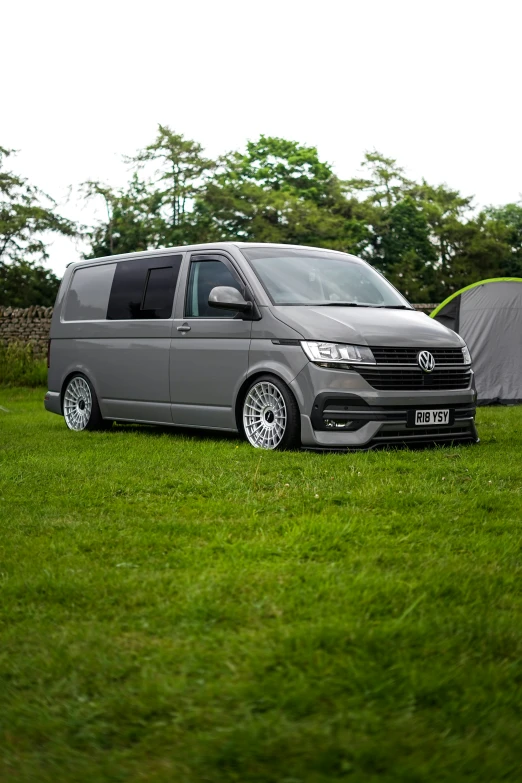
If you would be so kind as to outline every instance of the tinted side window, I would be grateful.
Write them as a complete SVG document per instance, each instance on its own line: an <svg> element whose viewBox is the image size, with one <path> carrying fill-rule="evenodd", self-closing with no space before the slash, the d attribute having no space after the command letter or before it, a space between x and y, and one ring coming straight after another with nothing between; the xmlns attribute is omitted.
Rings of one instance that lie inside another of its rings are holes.
<svg viewBox="0 0 522 783"><path fill-rule="evenodd" d="M209 306L208 301L210 291L217 286L230 286L242 292L243 286L224 263L214 260L195 260L191 262L187 292L186 307L186 317L221 318L233 318L238 314L234 311L217 309Z"/></svg>
<svg viewBox="0 0 522 783"><path fill-rule="evenodd" d="M172 310L173 298L172 281L173 283L173 269L172 265L149 269L142 303L141 311L156 311L163 314L166 310L170 314ZM167 316L159 315L158 317L169 317Z"/></svg>
<svg viewBox="0 0 522 783"><path fill-rule="evenodd" d="M173 299L182 258L182 255L159 258L133 259L118 263L115 274L110 295L107 318L113 320L168 318L172 315Z"/></svg>
<svg viewBox="0 0 522 783"><path fill-rule="evenodd" d="M74 272L72 281L67 294L63 318L64 321L105 320L111 288L115 272L116 264L103 264L95 266L79 268Z"/></svg>

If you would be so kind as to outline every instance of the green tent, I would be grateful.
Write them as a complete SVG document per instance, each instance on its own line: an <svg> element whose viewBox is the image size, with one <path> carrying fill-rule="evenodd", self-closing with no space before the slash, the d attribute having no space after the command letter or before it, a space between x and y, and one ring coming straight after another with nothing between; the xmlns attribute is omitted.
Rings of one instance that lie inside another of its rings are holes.
<svg viewBox="0 0 522 783"><path fill-rule="evenodd" d="M485 405L494 403L507 404L522 403L522 278L498 278L480 281L464 288L449 297L431 313L432 317L459 334L467 344L472 356L479 404Z"/></svg>

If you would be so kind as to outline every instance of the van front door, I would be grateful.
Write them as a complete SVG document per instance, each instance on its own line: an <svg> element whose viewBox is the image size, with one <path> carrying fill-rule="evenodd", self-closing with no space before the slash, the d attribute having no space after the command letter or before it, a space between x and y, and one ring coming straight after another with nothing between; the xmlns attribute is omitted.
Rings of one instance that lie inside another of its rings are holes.
<svg viewBox="0 0 522 783"><path fill-rule="evenodd" d="M185 296L178 298L171 343L170 384L172 408L172 419L174 424L235 430L236 424L234 407L237 393L247 374L252 321L244 319L236 313L209 307L208 302L210 291L216 286L231 286L245 294L245 286L228 258L221 255L193 253L186 274Z"/></svg>

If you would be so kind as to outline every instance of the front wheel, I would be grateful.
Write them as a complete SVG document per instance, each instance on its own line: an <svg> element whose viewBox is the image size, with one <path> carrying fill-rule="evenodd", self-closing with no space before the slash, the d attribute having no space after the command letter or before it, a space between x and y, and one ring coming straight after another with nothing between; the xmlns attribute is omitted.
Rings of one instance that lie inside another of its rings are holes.
<svg viewBox="0 0 522 783"><path fill-rule="evenodd" d="M296 401L288 387L281 381L273 376L263 376L255 380L247 391L243 406L243 426L245 434L250 444L256 448L275 450L282 450L300 447L300 417Z"/></svg>
<svg viewBox="0 0 522 783"><path fill-rule="evenodd" d="M96 395L92 386L85 376L79 374L74 376L69 380L65 389L63 400L63 415L68 428L75 431L104 429L111 426L112 422L107 422L102 418Z"/></svg>

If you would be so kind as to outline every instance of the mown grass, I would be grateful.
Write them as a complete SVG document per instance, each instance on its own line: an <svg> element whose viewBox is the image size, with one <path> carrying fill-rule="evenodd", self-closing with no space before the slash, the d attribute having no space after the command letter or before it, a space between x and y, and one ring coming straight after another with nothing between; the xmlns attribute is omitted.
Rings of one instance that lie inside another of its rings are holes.
<svg viewBox="0 0 522 783"><path fill-rule="evenodd" d="M522 593L521 588L522 408L479 410L480 446L361 454L259 453L235 438L120 426L107 433L71 433L60 418L43 411L43 391L2 389L0 397L0 435L1 585L0 706L0 780L28 783L127 781L322 783L333 781L519 781L522 768Z"/></svg>

